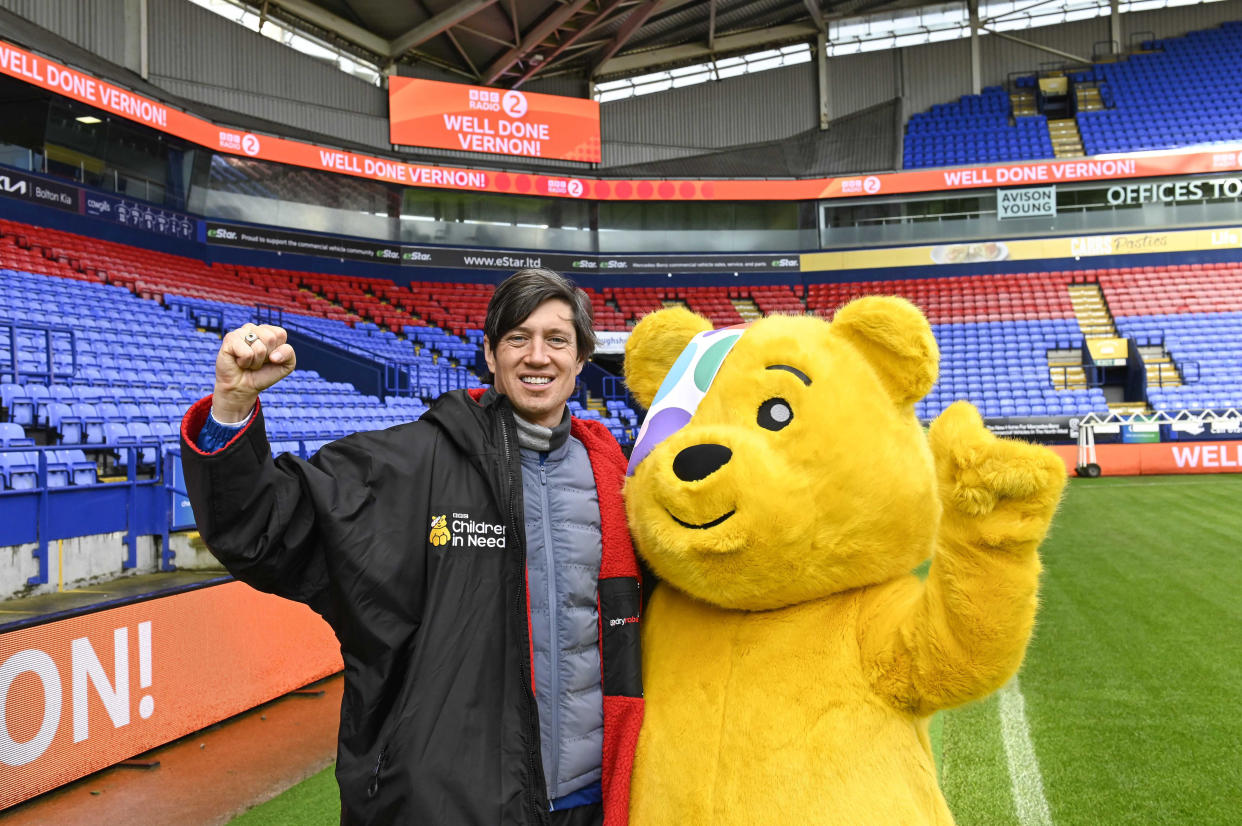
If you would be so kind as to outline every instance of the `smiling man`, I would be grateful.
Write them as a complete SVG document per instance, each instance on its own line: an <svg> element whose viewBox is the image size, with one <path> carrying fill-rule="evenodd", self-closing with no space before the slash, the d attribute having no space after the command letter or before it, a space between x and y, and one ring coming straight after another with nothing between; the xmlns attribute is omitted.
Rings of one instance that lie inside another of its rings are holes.
<svg viewBox="0 0 1242 826"><path fill-rule="evenodd" d="M626 464L620 449L601 424L571 418L566 403L594 346L590 299L563 275L531 268L514 274L495 289L485 320L485 360L494 377L491 389L445 393L419 421L380 432L359 433L326 446L310 460L270 456L257 395L292 371L295 357L281 328L249 325L226 335L218 356L215 392L192 407L182 424L187 487L204 541L236 577L259 589L307 603L331 624L341 643L346 677L336 773L341 792L342 823L530 824L623 826L627 818L631 762L643 711L638 640L639 580L620 493Z"/></svg>

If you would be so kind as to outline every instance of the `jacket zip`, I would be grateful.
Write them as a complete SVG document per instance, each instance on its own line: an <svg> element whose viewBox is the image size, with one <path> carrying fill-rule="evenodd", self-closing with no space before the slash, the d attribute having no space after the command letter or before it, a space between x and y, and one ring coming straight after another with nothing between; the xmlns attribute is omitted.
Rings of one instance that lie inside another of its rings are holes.
<svg viewBox="0 0 1242 826"><path fill-rule="evenodd" d="M507 417L504 411L499 412L505 459L505 468L509 483L509 492L507 504L509 523L519 549L523 571L525 567L526 552L524 530L517 520L515 499L517 487L521 483L520 474L515 483L513 470L515 457L512 451ZM528 799L534 823L543 824L547 822L547 813L543 811L538 802L538 791L534 786L543 777L539 756L533 746L527 746L527 770L532 780L532 786L528 791ZM538 742L539 729L531 682L531 674L529 668L522 668L520 674L525 696L527 730L529 742ZM523 575L513 602L513 614L527 624L529 635L529 618L525 610L525 578Z"/></svg>
<svg viewBox="0 0 1242 826"><path fill-rule="evenodd" d="M373 797L377 794L379 787L379 776L386 761L387 753L387 745L381 748L377 758L376 763L372 773L371 781L368 787L368 796Z"/></svg>
<svg viewBox="0 0 1242 826"><path fill-rule="evenodd" d="M549 499L545 463L547 452L540 452L539 469L541 485L541 496L542 520L544 531L544 563L546 567L548 609L550 673L550 697L546 699L551 703L550 744L552 752L550 762L553 777L544 779L549 789L548 793L550 801L558 798L559 754L560 737L559 726L559 699L561 695L559 681L559 655L560 643L556 618L556 586Z"/></svg>

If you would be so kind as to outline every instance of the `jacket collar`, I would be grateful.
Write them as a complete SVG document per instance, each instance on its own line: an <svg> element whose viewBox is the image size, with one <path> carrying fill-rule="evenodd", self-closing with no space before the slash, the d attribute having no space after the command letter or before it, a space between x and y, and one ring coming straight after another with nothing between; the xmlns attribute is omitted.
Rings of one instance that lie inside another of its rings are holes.
<svg viewBox="0 0 1242 826"><path fill-rule="evenodd" d="M479 457L503 452L500 422L501 417L513 415L506 398L497 394L492 399L482 400L483 388L466 391L458 390L444 393L432 403L431 408L420 418L436 426L467 455ZM516 426L510 423L509 430L515 440Z"/></svg>

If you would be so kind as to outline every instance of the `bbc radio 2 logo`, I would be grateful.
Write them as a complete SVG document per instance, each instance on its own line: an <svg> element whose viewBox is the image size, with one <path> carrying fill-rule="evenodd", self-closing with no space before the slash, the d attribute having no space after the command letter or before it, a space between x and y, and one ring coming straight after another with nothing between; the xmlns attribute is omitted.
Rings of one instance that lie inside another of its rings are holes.
<svg viewBox="0 0 1242 826"><path fill-rule="evenodd" d="M547 188L548 194L555 195L569 195L570 197L579 198L583 196L585 189L583 182L578 179L564 179L552 178L547 181Z"/></svg>
<svg viewBox="0 0 1242 826"><path fill-rule="evenodd" d="M502 107L506 115L513 118L522 118L528 112L528 102L526 96L521 92L514 90L510 90L505 92L501 102Z"/></svg>
<svg viewBox="0 0 1242 826"><path fill-rule="evenodd" d="M218 134L220 148L227 150L238 151L252 157L258 155L261 149L261 144L258 137L250 133L241 134L222 130Z"/></svg>
<svg viewBox="0 0 1242 826"><path fill-rule="evenodd" d="M506 548L506 540L503 524L473 520L467 513L453 513L451 522L447 514L432 516L428 542L433 546L496 548Z"/></svg>
<svg viewBox="0 0 1242 826"><path fill-rule="evenodd" d="M842 179L841 186L841 190L843 194L878 194L882 188L882 180L878 177L873 175L862 178Z"/></svg>

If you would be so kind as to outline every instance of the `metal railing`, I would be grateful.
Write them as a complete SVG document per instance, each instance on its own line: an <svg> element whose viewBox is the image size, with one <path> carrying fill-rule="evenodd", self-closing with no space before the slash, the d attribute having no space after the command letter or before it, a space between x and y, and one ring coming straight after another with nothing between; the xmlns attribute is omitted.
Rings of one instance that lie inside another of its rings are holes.
<svg viewBox="0 0 1242 826"><path fill-rule="evenodd" d="M33 454L33 461L22 465L5 460L5 488L0 490L0 545L35 543L33 555L38 562L38 572L26 580L29 585L47 584L49 572L49 545L51 541L123 531L126 550L121 569L128 570L137 567L137 537L144 535L164 536L161 570L173 570L168 537L172 503L170 486L172 455L165 440L143 437L129 440L86 445L11 446L0 449L8 457ZM94 455L96 481L89 483L75 484L73 465L49 460L48 453L80 449L84 455ZM125 469L123 480L99 481L99 458L102 454L104 468ZM14 474L20 474L24 481L33 473L30 486L12 487ZM54 467L58 477L63 465L64 484L48 477ZM142 462L146 450L153 451L153 462Z"/></svg>
<svg viewBox="0 0 1242 826"><path fill-rule="evenodd" d="M77 369L76 331L68 327L55 325L41 325L21 322L9 319L0 319L0 336L8 336L8 356L4 364L0 364L0 377L11 377L14 383L20 383L23 377L43 380L45 384L50 384L59 379L69 379L76 375ZM45 369L23 369L19 355L23 354L19 348L19 330L43 335L42 349L45 359L44 363ZM70 364L70 369L66 372L56 370L56 352L53 346L54 335L68 337Z"/></svg>

